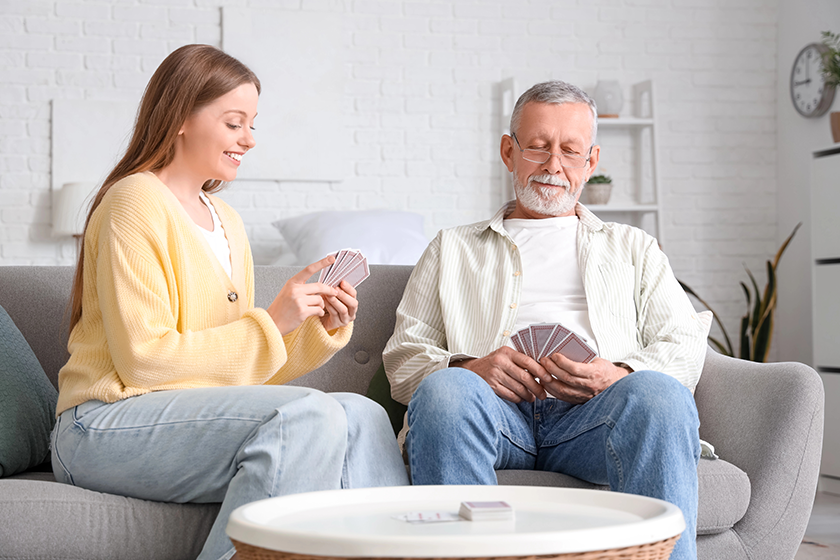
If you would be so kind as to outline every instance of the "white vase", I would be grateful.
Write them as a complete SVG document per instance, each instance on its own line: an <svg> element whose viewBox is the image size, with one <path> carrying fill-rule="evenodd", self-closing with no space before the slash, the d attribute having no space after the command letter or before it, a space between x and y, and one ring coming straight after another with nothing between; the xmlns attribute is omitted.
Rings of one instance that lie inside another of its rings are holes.
<svg viewBox="0 0 840 560"><path fill-rule="evenodd" d="M621 87L618 81L614 80L599 80L596 85L594 98L596 103L599 117L618 117L623 106L624 101Z"/></svg>
<svg viewBox="0 0 840 560"><path fill-rule="evenodd" d="M612 183L593 183L591 184L587 184L584 192L587 194L587 200L588 204L599 205L607 204L610 198L612 186Z"/></svg>

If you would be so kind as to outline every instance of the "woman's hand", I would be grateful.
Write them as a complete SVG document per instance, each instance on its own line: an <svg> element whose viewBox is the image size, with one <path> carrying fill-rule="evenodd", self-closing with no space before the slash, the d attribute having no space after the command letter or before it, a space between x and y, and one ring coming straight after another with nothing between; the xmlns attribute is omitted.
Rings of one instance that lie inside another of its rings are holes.
<svg viewBox="0 0 840 560"><path fill-rule="evenodd" d="M282 335L286 335L293 331L308 318L312 316L325 317L327 313L326 306L327 301L338 300L340 290L333 288L322 283L305 283L311 276L335 262L335 257L331 255L306 267L287 281L267 310ZM351 301L355 304L351 310L354 318L357 305L354 298L355 290ZM349 312L349 308L345 306L345 312ZM336 313L340 316L340 312L336 309Z"/></svg>
<svg viewBox="0 0 840 560"><path fill-rule="evenodd" d="M358 302L356 298L357 292L348 282L342 280L338 287L336 296L330 297L324 296L326 314L321 317L322 324L327 331L331 331L338 328L345 326L355 320L356 312L358 308Z"/></svg>

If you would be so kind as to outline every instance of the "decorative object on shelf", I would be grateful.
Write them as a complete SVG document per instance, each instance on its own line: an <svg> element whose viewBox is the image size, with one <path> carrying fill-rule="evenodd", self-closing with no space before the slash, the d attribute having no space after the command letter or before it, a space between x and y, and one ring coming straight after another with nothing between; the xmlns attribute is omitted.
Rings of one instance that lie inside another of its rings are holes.
<svg viewBox="0 0 840 560"><path fill-rule="evenodd" d="M598 205L606 204L609 200L611 194L612 184L612 180L609 176L602 174L598 174L589 178L584 191L587 196L587 200L589 204Z"/></svg>
<svg viewBox="0 0 840 560"><path fill-rule="evenodd" d="M790 78L790 93L792 102L796 110L804 117L813 118L823 115L830 107L833 101L835 93L835 86L827 84L824 76L823 55L830 51L830 47L823 43L812 43L805 46L798 54L792 67Z"/></svg>
<svg viewBox="0 0 840 560"><path fill-rule="evenodd" d="M598 111L598 116L602 118L618 118L624 103L621 87L618 81L614 80L599 80L596 85L594 96Z"/></svg>
<svg viewBox="0 0 840 560"><path fill-rule="evenodd" d="M775 310L777 301L776 270L781 256L802 224L801 222L794 227L791 234L783 243L776 254L774 260L766 262L767 274L767 283L761 296L755 277L745 265L753 289L753 293L744 282L740 283L747 301L747 311L741 320L739 358L762 363L766 363L772 340ZM725 345L710 335L708 339L719 352L730 357L735 357L733 347L727 332L718 315L696 292L683 282L678 281L687 294L694 297L707 309L711 311L723 335Z"/></svg>
<svg viewBox="0 0 840 560"><path fill-rule="evenodd" d="M840 83L840 34L824 31L822 34L822 44L827 48L822 53L822 73L826 87L830 87L833 91ZM833 141L836 143L840 141L840 112L836 111L830 113L830 122Z"/></svg>
<svg viewBox="0 0 840 560"><path fill-rule="evenodd" d="M96 185L88 182L73 182L64 184L60 189L53 191L52 200L52 209L53 237L78 237L82 235L88 207Z"/></svg>

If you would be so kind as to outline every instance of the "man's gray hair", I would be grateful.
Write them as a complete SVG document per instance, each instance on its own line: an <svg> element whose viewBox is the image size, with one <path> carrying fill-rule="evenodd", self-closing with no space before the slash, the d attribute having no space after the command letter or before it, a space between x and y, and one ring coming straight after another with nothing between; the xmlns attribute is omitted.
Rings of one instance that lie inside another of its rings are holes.
<svg viewBox="0 0 840 560"><path fill-rule="evenodd" d="M582 103L590 107L592 114L592 122L591 145L595 144L597 132L597 108L594 100L580 88L571 84L558 80L537 83L520 96L511 114L510 127L511 133L515 133L518 129L520 123L522 110L527 103L532 102L551 104Z"/></svg>

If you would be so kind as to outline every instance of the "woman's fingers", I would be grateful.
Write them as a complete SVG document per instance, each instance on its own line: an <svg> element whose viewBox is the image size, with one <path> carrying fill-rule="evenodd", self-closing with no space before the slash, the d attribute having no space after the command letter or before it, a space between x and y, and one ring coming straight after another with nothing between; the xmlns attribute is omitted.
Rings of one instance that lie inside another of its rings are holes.
<svg viewBox="0 0 840 560"><path fill-rule="evenodd" d="M311 276L330 265L334 264L335 260L335 255L328 255L328 256L305 267L299 272L290 278L289 282L300 284L305 284Z"/></svg>

